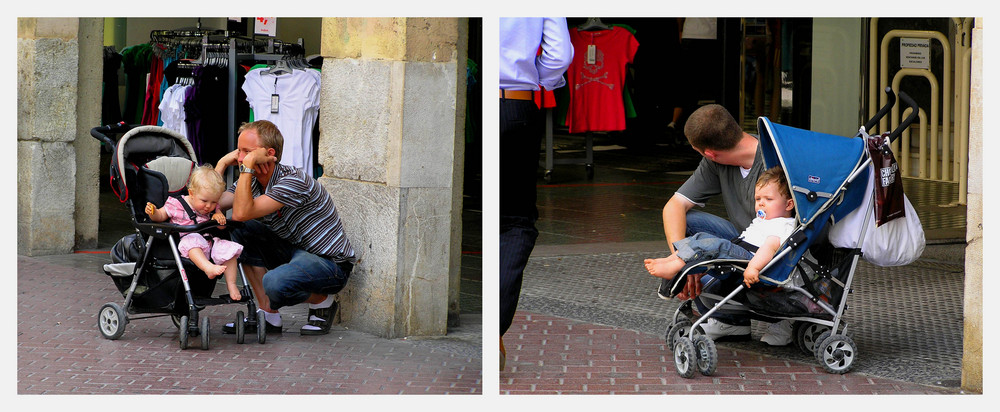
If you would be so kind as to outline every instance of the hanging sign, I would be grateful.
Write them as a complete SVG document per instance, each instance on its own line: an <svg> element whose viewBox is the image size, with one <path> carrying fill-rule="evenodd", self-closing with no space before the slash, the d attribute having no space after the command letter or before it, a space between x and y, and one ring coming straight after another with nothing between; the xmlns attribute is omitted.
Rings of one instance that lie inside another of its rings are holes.
<svg viewBox="0 0 1000 412"><path fill-rule="evenodd" d="M272 17L256 17L254 27L254 33L258 35L265 35L273 37L277 36L276 35L276 18Z"/></svg>
<svg viewBox="0 0 1000 412"><path fill-rule="evenodd" d="M900 38L900 67L905 68L930 69L930 39L908 38Z"/></svg>

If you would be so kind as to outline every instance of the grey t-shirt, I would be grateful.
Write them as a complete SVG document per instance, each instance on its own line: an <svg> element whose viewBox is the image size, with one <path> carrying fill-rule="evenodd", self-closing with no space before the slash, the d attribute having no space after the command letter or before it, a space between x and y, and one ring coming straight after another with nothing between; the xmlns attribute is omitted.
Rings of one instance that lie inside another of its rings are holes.
<svg viewBox="0 0 1000 412"><path fill-rule="evenodd" d="M682 195L691 201L701 206L713 196L721 194L728 216L729 221L735 225L738 231L744 229L749 226L755 216L754 205L754 197L755 185L761 173L764 169L764 164L760 144L758 144L754 162L747 176L743 177L740 167L720 164L703 157L695 171L676 192Z"/></svg>

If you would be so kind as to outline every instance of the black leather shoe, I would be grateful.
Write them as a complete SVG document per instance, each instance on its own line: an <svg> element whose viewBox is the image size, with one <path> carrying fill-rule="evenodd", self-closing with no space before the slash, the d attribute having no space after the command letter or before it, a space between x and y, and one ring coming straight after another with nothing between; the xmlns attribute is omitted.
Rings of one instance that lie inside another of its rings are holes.
<svg viewBox="0 0 1000 412"><path fill-rule="evenodd" d="M339 306L337 302L334 302L330 307L319 309L309 309L309 314L307 324L316 328L307 328L304 326L300 331L300 335L323 335L328 334L331 326L333 322L333 318Z"/></svg>
<svg viewBox="0 0 1000 412"><path fill-rule="evenodd" d="M282 333L282 327L280 326L273 325L265 321L265 332L269 334L278 334ZM235 334L236 332L235 324L232 322L225 324L222 328L222 332L225 334ZM245 325L244 333L256 333L256 325L246 324Z"/></svg>

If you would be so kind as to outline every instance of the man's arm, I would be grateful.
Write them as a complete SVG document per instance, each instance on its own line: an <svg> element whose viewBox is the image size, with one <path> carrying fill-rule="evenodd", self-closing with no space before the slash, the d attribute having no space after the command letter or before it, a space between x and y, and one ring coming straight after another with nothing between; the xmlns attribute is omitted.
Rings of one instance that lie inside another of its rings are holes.
<svg viewBox="0 0 1000 412"><path fill-rule="evenodd" d="M574 50L565 18L544 18L541 45L541 52L536 61L536 68L538 72L540 85L550 91L565 85L564 73L573 60Z"/></svg>
<svg viewBox="0 0 1000 412"><path fill-rule="evenodd" d="M280 209L284 205L265 195L253 197L252 188L253 175L249 173L240 173L233 196L233 219L239 221L247 221L268 215ZM277 159L273 156L268 155L265 149L259 148L244 156L243 165L251 169L255 169L273 178L274 169Z"/></svg>
<svg viewBox="0 0 1000 412"><path fill-rule="evenodd" d="M284 206L267 195L263 195L253 198L251 183L252 179L252 175L248 173L241 173L237 183L235 192L232 196L232 219L239 221L246 221L269 215Z"/></svg>
<svg viewBox="0 0 1000 412"><path fill-rule="evenodd" d="M664 231L671 253L675 252L673 243L684 238L686 233L686 215L689 210L694 207L693 203L683 196L675 193L668 201L665 205L662 211Z"/></svg>

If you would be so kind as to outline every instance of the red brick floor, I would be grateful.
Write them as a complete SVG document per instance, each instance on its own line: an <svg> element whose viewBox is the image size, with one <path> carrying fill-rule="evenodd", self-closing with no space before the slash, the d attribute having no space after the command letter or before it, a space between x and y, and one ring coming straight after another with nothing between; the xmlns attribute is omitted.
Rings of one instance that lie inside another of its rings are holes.
<svg viewBox="0 0 1000 412"><path fill-rule="evenodd" d="M532 313L518 312L511 328L503 337L507 353L506 369L500 374L500 394L813 394L940 394L959 393L954 389L933 387L851 373L840 375L827 373L819 364L801 364L739 350L727 349L722 343L718 346L719 365L714 376L697 375L689 380L679 376L662 337L622 329Z"/></svg>
<svg viewBox="0 0 1000 412"><path fill-rule="evenodd" d="M199 314L210 317L210 350L200 350L197 338L186 351L179 348L177 331L168 316L128 322L124 335L118 340L105 340L97 329L97 313L105 302L124 302L110 279L102 273L69 268L19 256L17 291L17 394L451 394L482 394L482 360L441 350L414 340L381 338L335 325L331 334L323 336L300 336L297 332L302 316L285 316L285 333L280 335L269 335L264 345L248 335L246 344L237 344L234 335L222 335L220 327L234 318L241 305L209 306Z"/></svg>

